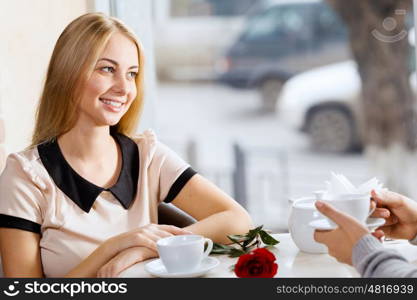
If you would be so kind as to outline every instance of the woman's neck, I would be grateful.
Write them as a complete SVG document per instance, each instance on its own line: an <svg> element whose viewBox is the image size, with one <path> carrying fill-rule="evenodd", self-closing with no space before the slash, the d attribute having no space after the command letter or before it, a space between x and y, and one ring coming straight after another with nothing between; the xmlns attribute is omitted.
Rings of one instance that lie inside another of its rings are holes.
<svg viewBox="0 0 417 300"><path fill-rule="evenodd" d="M114 149L115 142L110 133L109 126L90 128L82 128L76 126L66 133L58 137L58 143L62 152L64 152L66 156L69 156L78 160L89 162L95 161L96 162L105 161L108 156L112 153L111 149Z"/></svg>

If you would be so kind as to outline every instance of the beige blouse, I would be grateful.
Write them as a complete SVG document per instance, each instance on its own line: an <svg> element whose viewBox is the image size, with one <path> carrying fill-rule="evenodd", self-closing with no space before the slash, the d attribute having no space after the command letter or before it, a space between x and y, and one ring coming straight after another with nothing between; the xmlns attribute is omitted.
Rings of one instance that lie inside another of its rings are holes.
<svg viewBox="0 0 417 300"><path fill-rule="evenodd" d="M41 234L40 245L43 270L46 277L62 277L78 264L108 238L150 223L157 223L157 206L161 201L171 202L186 183L195 173L190 166L167 147L158 141L154 133L149 130L132 139L120 134L113 134L121 149L123 161L120 175L116 184L111 189L103 189L84 179L73 170L65 160L56 142L46 144L8 156L5 169L0 178L0 227L16 228Z"/></svg>

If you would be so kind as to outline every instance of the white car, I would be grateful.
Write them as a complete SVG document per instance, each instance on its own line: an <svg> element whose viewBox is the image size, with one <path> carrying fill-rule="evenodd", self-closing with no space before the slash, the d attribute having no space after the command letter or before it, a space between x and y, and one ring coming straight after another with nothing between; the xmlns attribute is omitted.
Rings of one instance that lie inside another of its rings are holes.
<svg viewBox="0 0 417 300"><path fill-rule="evenodd" d="M361 148L361 132L359 103L361 91L361 83L355 62L347 61L313 69L295 76L286 82L277 101L277 115L294 128L303 130L309 135L313 149L317 150L335 152L345 152ZM416 91L416 76L414 72L410 79L413 90Z"/></svg>

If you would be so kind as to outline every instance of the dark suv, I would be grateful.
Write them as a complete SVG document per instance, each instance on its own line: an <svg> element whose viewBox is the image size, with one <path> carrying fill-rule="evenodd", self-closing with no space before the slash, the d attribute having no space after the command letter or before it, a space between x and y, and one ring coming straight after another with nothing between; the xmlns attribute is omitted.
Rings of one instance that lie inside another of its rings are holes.
<svg viewBox="0 0 417 300"><path fill-rule="evenodd" d="M328 4L319 0L277 0L273 1L266 1L263 7L259 12L248 17L246 25L241 33L219 61L217 66L219 82L238 88L259 88L261 96L263 107L269 110L275 109L277 98L283 83L295 74L315 67L345 60L349 58L349 50L346 27Z"/></svg>

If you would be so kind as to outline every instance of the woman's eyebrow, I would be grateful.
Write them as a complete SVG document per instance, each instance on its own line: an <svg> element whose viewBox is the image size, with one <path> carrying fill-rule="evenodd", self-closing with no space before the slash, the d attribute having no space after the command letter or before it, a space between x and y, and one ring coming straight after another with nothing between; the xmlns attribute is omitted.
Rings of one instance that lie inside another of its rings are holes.
<svg viewBox="0 0 417 300"><path fill-rule="evenodd" d="M97 61L99 62L103 60L107 61L117 66L119 65L116 61L108 58L102 58ZM139 67L137 66L133 66L129 67L129 69L134 69Z"/></svg>

